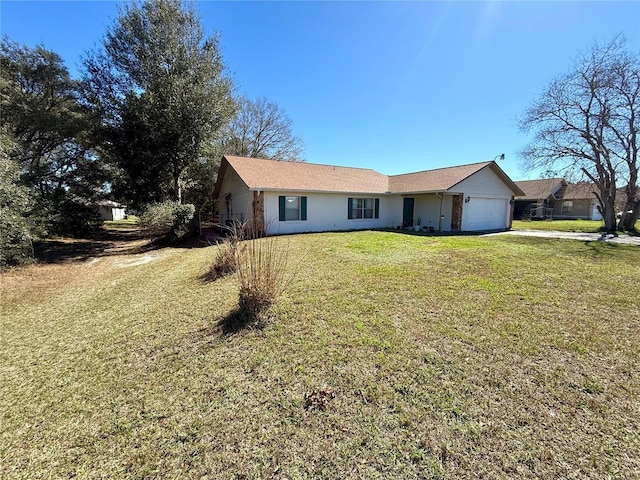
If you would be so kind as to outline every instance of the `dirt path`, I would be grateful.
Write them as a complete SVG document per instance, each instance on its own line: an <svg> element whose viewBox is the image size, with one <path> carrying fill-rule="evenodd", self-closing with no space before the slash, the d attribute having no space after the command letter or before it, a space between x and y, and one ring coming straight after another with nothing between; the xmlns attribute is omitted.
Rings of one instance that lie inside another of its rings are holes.
<svg viewBox="0 0 640 480"><path fill-rule="evenodd" d="M87 239L63 238L48 239L35 246L35 255L38 263L53 264L73 262L94 262L101 257L123 255L134 255L149 252L159 248L148 239L144 237L138 228L132 227L112 227L108 229L103 229L94 237Z"/></svg>
<svg viewBox="0 0 640 480"><path fill-rule="evenodd" d="M82 239L70 238L46 239L35 246L36 263L9 270L0 274L0 292L5 296L9 296L17 301L35 285L43 295L60 290L62 286L72 283L89 283L116 269L139 266L178 253L180 249L156 244L143 236L141 231L134 226L115 227L111 226L102 230L91 238Z"/></svg>

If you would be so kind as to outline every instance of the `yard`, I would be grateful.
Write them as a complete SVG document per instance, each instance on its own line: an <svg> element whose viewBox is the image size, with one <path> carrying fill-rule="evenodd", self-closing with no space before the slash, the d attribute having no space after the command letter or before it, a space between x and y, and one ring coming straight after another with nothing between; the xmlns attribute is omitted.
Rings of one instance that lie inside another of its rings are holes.
<svg viewBox="0 0 640 480"><path fill-rule="evenodd" d="M522 220L513 220L512 230L543 230L554 231L573 232L596 233L604 230L604 222L597 220L542 220L538 221Z"/></svg>
<svg viewBox="0 0 640 480"><path fill-rule="evenodd" d="M0 397L0 478L7 478L448 478L640 478L640 249L635 246L503 236L420 236L389 232L354 232L279 237L289 246L295 279L278 303L266 328L229 332L220 327L236 308L237 290L234 276L211 282L206 274L218 247L149 249L140 238L86 250L58 261L10 271L1 276ZM306 397L310 391L325 401L310 409Z"/></svg>

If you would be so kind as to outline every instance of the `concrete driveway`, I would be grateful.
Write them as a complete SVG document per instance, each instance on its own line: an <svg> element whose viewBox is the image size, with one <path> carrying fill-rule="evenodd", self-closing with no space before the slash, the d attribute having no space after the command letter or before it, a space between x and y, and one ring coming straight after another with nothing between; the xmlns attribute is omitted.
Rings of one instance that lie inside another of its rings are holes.
<svg viewBox="0 0 640 480"><path fill-rule="evenodd" d="M546 231L537 230L510 230L510 231L488 234L488 236L495 235L514 235L535 237L548 238L570 239L584 241L600 241L609 243L626 244L630 244L640 246L640 237L623 234L587 233L575 232Z"/></svg>

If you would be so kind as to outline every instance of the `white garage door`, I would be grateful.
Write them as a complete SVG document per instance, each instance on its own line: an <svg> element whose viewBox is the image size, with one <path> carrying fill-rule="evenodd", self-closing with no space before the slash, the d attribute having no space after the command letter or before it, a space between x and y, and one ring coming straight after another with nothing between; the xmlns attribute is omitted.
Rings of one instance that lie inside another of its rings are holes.
<svg viewBox="0 0 640 480"><path fill-rule="evenodd" d="M463 222L462 229L467 231L507 229L507 214L509 205L509 201L505 199L485 198L471 196L471 200L463 205Z"/></svg>

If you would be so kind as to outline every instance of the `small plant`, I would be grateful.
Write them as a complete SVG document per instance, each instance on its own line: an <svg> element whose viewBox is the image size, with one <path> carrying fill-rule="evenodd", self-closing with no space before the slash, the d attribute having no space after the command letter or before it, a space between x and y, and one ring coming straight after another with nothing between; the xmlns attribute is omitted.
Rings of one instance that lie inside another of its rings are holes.
<svg viewBox="0 0 640 480"><path fill-rule="evenodd" d="M211 280L214 280L235 273L237 270L237 255L238 241L232 238L224 241L218 245L218 250L210 271Z"/></svg>
<svg viewBox="0 0 640 480"><path fill-rule="evenodd" d="M583 384L583 388L582 388L585 393L592 394L600 394L604 392L604 389L600 383L595 380L593 380L589 378L586 378Z"/></svg>

